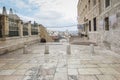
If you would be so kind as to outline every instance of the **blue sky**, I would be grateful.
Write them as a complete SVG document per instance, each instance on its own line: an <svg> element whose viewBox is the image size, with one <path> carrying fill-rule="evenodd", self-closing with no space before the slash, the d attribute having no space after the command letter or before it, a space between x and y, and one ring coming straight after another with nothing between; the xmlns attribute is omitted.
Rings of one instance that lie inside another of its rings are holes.
<svg viewBox="0 0 120 80"><path fill-rule="evenodd" d="M6 6L6 9L9 11L10 8L12 8L14 13L15 13L20 16L21 19L26 22L27 21L35 21L39 23L39 24L43 24L46 27L50 27L55 26L57 27L71 25L76 25L77 23L77 4L78 0L0 0L0 13L3 6ZM72 30L77 28L75 27L77 26L69 28Z"/></svg>

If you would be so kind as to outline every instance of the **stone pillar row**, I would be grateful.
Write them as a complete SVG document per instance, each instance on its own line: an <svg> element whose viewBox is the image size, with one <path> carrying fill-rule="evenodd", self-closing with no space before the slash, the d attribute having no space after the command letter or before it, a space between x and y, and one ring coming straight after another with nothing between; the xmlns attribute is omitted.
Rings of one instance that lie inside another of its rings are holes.
<svg viewBox="0 0 120 80"><path fill-rule="evenodd" d="M5 40L6 40L7 37L9 37L9 19L7 15L0 15L2 18L1 18L2 32L2 37L3 35L2 39ZM22 21L23 20L18 20L17 23L19 30L19 36L22 37L23 37L23 25L24 25ZM28 36L31 36L31 29L32 25L31 27L31 22L30 20L27 24L28 28ZM40 29L40 25L38 25L38 33ZM40 35L39 32L38 35Z"/></svg>
<svg viewBox="0 0 120 80"><path fill-rule="evenodd" d="M18 24L19 28L19 31L20 37L23 37L23 23L22 25L20 20L19 22L19 26ZM28 28L28 36L31 36L31 22L30 20L27 24ZM38 27L38 33L39 31L39 25Z"/></svg>
<svg viewBox="0 0 120 80"><path fill-rule="evenodd" d="M3 28L3 38L6 39L4 38L8 37L9 33L9 21L8 16L3 15L2 18L3 16L2 20L3 18L3 26L2 24ZM23 37L23 25L22 20L20 20L18 21L19 35L21 37ZM31 21L29 21L28 24L28 36L31 36ZM38 33L39 31L39 25L38 27Z"/></svg>

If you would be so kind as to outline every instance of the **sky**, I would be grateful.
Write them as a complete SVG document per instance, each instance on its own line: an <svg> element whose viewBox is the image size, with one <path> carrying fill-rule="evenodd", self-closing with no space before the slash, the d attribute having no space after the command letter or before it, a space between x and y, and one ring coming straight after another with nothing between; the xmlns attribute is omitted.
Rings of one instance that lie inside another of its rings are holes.
<svg viewBox="0 0 120 80"><path fill-rule="evenodd" d="M7 10L7 13L9 13L9 9L12 8L14 13L15 13L25 22L30 21L34 22L35 21L40 24L44 25L46 27L57 27L55 28L50 28L48 29L61 30L66 30L64 29L73 30L77 30L77 26L70 26L73 25L77 25L77 6L78 0L0 0L0 14L2 11L2 7L5 6ZM63 26L67 26L69 27L61 28L56 28L59 27L65 27Z"/></svg>

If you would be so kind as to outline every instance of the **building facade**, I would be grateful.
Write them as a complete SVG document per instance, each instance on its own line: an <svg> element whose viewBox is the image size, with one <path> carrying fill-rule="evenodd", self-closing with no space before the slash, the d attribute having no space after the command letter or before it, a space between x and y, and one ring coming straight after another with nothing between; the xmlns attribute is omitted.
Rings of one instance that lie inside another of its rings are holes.
<svg viewBox="0 0 120 80"><path fill-rule="evenodd" d="M87 34L90 41L93 41L97 43L97 44L106 48L114 51L118 53L120 50L120 39L119 34L120 36L120 30L119 32L120 28L120 0L79 0L78 5L78 21L79 25L83 25L84 26L83 30L85 34Z"/></svg>
<svg viewBox="0 0 120 80"><path fill-rule="evenodd" d="M11 51L16 49L21 48L25 45L23 44L31 44L37 42L41 41L40 40L40 25L35 22L33 23L30 22L32 21L24 22L20 19L20 17L13 13L11 7L8 15L5 7L3 7L3 10L1 14L0 15L0 44L2 45L1 47L3 48L0 48L0 54L2 54L8 51Z"/></svg>
<svg viewBox="0 0 120 80"><path fill-rule="evenodd" d="M94 37L92 36L97 36L98 31L97 33L98 28L97 30L98 23L97 25L98 21L98 17L100 13L99 7L100 5L100 0L79 0L78 7L78 21L79 25L82 25L83 27L83 31L82 29L83 33L82 31L83 34L88 36L92 42L93 41L96 42L97 41L96 37L92 38Z"/></svg>

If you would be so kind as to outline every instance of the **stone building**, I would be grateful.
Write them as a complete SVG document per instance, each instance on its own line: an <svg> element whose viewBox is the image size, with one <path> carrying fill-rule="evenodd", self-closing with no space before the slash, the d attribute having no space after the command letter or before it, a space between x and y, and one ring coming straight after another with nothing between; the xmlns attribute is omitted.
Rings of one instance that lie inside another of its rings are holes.
<svg viewBox="0 0 120 80"><path fill-rule="evenodd" d="M97 36L97 32L98 34L97 29L98 23L97 25L98 19L98 15L99 17L100 12L99 8L100 2L99 0L79 0L78 7L78 22L79 24L84 26L83 30L82 31L84 32L81 32L85 34L83 35L87 35L90 39L91 40L95 42L97 41L95 40L97 40L95 36ZM93 37L94 35L94 39Z"/></svg>
<svg viewBox="0 0 120 80"><path fill-rule="evenodd" d="M53 42L54 41L49 34L46 29L43 25L40 25L40 37L46 39L47 42Z"/></svg>
<svg viewBox="0 0 120 80"><path fill-rule="evenodd" d="M13 13L12 9L10 8L9 14L8 15L5 7L3 7L2 15L1 13L0 16L0 54L7 52L5 51L10 51L14 50L18 48L22 48L24 45L25 44L31 44L39 41L40 39L39 32L40 34L40 30L39 26L40 27L36 22L32 23L30 22L32 21L26 22L26 23L21 20L20 17Z"/></svg>
<svg viewBox="0 0 120 80"><path fill-rule="evenodd" d="M119 38L120 32L120 0L79 0L78 5L78 21L79 25L83 25L84 27L83 29L84 33L88 35L88 39L95 42L99 45L106 48L114 51L118 53L120 52L120 36Z"/></svg>

